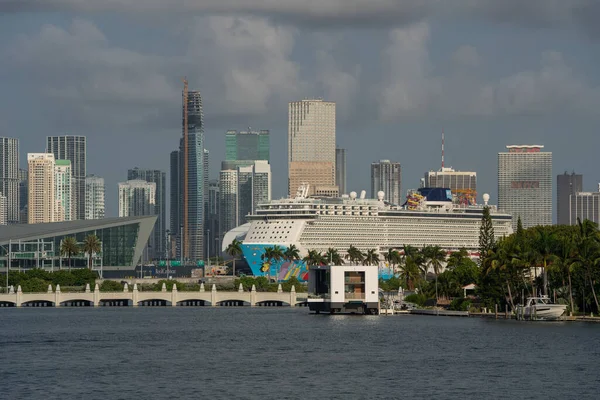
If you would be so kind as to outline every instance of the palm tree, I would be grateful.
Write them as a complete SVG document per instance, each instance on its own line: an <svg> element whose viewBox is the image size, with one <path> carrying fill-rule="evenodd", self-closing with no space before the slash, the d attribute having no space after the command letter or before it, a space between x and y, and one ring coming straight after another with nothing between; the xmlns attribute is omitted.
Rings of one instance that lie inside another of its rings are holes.
<svg viewBox="0 0 600 400"><path fill-rule="evenodd" d="M570 307L572 313L574 310L574 305L572 293L572 284L571 277L573 269L577 264L575 256L576 249L575 244L572 238L567 237L562 240L559 246L558 254L553 258L553 263L563 274L563 287L564 285L564 275L566 274L568 278L568 284Z"/></svg>
<svg viewBox="0 0 600 400"><path fill-rule="evenodd" d="M450 270L462 265L469 257L468 252L464 247L459 250L451 253L448 257L446 268Z"/></svg>
<svg viewBox="0 0 600 400"><path fill-rule="evenodd" d="M271 247L265 247L264 252L261 256L261 261L262 259L263 263L261 267L261 272L267 272L269 281L270 283L270 272L271 262L273 258L273 248Z"/></svg>
<svg viewBox="0 0 600 400"><path fill-rule="evenodd" d="M102 245L98 237L93 234L89 234L84 240L82 248L83 251L88 254L88 267L91 271L93 264L93 260L92 258L94 253L98 253L102 250Z"/></svg>
<svg viewBox="0 0 600 400"><path fill-rule="evenodd" d="M68 258L68 264L69 272L71 269L71 256L79 254L80 250L75 237L66 237L61 243L60 248L60 252L62 256L66 255Z"/></svg>
<svg viewBox="0 0 600 400"><path fill-rule="evenodd" d="M276 262L278 267L276 268L279 268L280 264L279 262L284 259L285 259L285 254L283 248L278 245L274 245L272 250L271 259L272 259ZM279 280L279 271L278 269L276 280Z"/></svg>
<svg viewBox="0 0 600 400"><path fill-rule="evenodd" d="M594 268L600 264L600 248L594 237L583 238L579 237L578 240L575 259L577 263L585 272L585 280L589 281L596 306L600 311L600 307L598 304L598 300L595 292L593 276L594 272Z"/></svg>
<svg viewBox="0 0 600 400"><path fill-rule="evenodd" d="M495 247L489 251L488 256L482 260L483 274L487 275L494 271L498 271L505 280L509 301L512 309L515 309L510 283L510 278L513 272L514 272L513 267L522 263L518 256L517 248L513 247L511 242L507 240L503 240L493 246Z"/></svg>
<svg viewBox="0 0 600 400"><path fill-rule="evenodd" d="M242 254L241 243L241 242L236 239L235 239L227 246L226 251L226 253L231 256L232 256L233 260L232 261L232 276L236 277L235 276L235 265L236 257Z"/></svg>
<svg viewBox="0 0 600 400"><path fill-rule="evenodd" d="M298 248L293 244L292 244L285 250L284 255L284 259L290 262L293 262L300 259L300 253Z"/></svg>
<svg viewBox="0 0 600 400"><path fill-rule="evenodd" d="M365 253L363 253L363 265L378 265L380 261L378 249L370 249Z"/></svg>
<svg viewBox="0 0 600 400"><path fill-rule="evenodd" d="M409 245L405 245L399 264L400 270L400 276L404 279L406 286L409 290L414 290L415 282L419 282L420 274L420 270L419 266L421 254L416 248Z"/></svg>
<svg viewBox="0 0 600 400"><path fill-rule="evenodd" d="M384 258L391 268L394 274L396 270L395 267L397 265L401 262L401 257L400 253L396 250L392 248L390 248L387 253L384 254Z"/></svg>
<svg viewBox="0 0 600 400"><path fill-rule="evenodd" d="M327 252L325 252L322 256L323 259L333 265L339 265L343 264L343 261L337 249L332 248L328 248Z"/></svg>
<svg viewBox="0 0 600 400"><path fill-rule="evenodd" d="M346 257L353 265L354 263L362 261L363 257L362 252L354 246L352 244L348 249Z"/></svg>
<svg viewBox="0 0 600 400"><path fill-rule="evenodd" d="M548 296L548 275L547 273L548 263L553 257L554 252L556 248L557 242L554 234L544 227L539 227L536 232L536 235L533 243L534 251L542 267L543 279L543 287L544 295Z"/></svg>
<svg viewBox="0 0 600 400"><path fill-rule="evenodd" d="M432 246L428 248L427 258L430 265L433 269L435 276L436 301L437 303L438 297L438 276L447 257L446 251L442 250L439 246Z"/></svg>
<svg viewBox="0 0 600 400"><path fill-rule="evenodd" d="M322 255L317 251L315 250L309 250L307 256L304 257L303 260L306 263L307 267L315 266L323 264L324 262Z"/></svg>

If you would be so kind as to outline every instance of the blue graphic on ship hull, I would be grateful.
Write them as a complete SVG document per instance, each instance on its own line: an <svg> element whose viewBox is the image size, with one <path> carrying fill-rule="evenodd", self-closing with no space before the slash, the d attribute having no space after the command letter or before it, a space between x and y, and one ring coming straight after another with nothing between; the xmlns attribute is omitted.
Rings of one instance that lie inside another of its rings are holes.
<svg viewBox="0 0 600 400"><path fill-rule="evenodd" d="M275 246L272 244L241 244L243 254L254 276L260 276L269 277L273 280L280 281L286 281L295 276L299 281L304 281L308 280L308 270L304 261L298 260L291 262L286 260L272 261L269 270L265 271L261 271L264 261L260 258L265 252L265 248ZM394 275L390 267L379 268L379 278L386 280L390 279ZM286 246L278 245L283 251L288 250Z"/></svg>

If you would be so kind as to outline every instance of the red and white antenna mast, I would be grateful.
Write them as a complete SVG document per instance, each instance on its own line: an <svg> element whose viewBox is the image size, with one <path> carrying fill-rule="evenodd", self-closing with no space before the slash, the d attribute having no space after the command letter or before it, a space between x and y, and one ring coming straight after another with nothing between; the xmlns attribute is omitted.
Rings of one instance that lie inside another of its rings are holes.
<svg viewBox="0 0 600 400"><path fill-rule="evenodd" d="M442 171L444 168L444 131L442 127L441 138L441 163Z"/></svg>

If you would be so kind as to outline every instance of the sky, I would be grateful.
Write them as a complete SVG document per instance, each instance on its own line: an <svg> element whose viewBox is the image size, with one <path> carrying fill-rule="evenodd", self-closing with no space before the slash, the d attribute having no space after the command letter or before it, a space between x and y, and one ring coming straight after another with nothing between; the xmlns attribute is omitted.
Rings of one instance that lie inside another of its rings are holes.
<svg viewBox="0 0 600 400"><path fill-rule="evenodd" d="M386 158L402 164L402 190L416 187L426 171L440 168L440 133L445 130L445 166L477 172L479 194L489 193L493 204L497 196L497 154L509 144L542 144L553 153L554 174L575 171L584 175L584 190L595 190L600 179L596 161L600 142L600 2L592 0L425 0L415 1L389 0L0 0L0 136L20 138L22 168L27 152L43 152L47 135L80 134L88 137L88 173L105 177L108 217L117 215L117 183L126 180L127 169L137 167L169 170L169 152L177 148L181 132L181 94L183 77L187 77L191 89L201 90L204 104L206 147L210 152L210 178L216 178L225 154L225 130L270 129L274 198L287 195L287 102L308 98L323 98L337 103L337 145L347 149L348 190L370 190L370 163Z"/></svg>

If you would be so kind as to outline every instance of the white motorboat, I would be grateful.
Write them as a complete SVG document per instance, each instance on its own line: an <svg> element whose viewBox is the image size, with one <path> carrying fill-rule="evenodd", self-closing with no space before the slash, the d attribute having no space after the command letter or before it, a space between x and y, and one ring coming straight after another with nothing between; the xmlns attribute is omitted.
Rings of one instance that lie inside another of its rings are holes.
<svg viewBox="0 0 600 400"><path fill-rule="evenodd" d="M565 313L567 306L565 305L552 303L547 296L542 296L540 297L529 297L526 302L525 306L519 306L519 313L521 318L533 320L555 320L561 317Z"/></svg>

